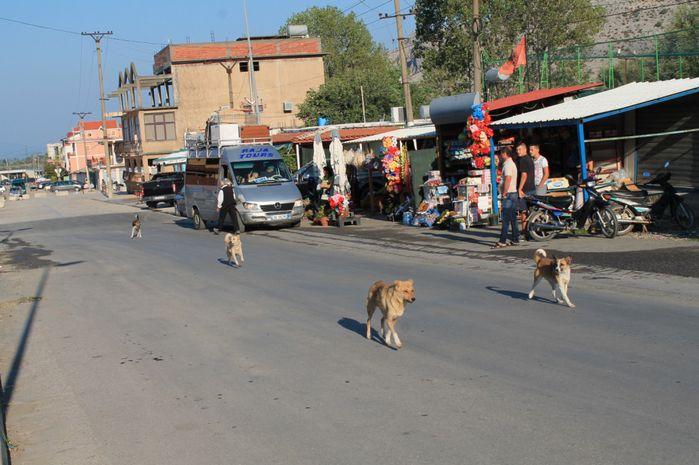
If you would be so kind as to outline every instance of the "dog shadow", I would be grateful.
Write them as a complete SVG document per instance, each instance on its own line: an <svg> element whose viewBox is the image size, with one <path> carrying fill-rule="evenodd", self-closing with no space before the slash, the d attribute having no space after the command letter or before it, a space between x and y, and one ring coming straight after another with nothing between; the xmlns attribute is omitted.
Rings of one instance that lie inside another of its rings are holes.
<svg viewBox="0 0 699 465"><path fill-rule="evenodd" d="M218 258L218 262L221 264L226 265L224 266L234 268L239 269L243 267L241 265L237 265L237 267L233 261L229 264L227 258Z"/></svg>
<svg viewBox="0 0 699 465"><path fill-rule="evenodd" d="M349 318L344 317L338 320L338 324L344 328L355 333L359 334L362 338L366 338L366 323L362 322ZM379 331L372 327L371 332L371 340L376 343L393 350L397 350L397 349L386 344L384 339L380 335Z"/></svg>
<svg viewBox="0 0 699 465"><path fill-rule="evenodd" d="M528 293L517 291L502 289L495 286L485 286L490 291L495 292L504 296L509 297L513 299L527 301L531 300L545 303L554 304L559 304L555 300L543 298L535 295L533 299L528 299Z"/></svg>

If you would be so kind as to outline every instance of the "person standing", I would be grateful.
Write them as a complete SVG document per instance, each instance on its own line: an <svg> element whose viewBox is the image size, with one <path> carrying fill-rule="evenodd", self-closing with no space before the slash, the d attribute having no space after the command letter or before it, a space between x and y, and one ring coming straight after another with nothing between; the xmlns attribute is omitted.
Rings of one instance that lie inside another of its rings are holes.
<svg viewBox="0 0 699 465"><path fill-rule="evenodd" d="M517 183L518 177L517 168L512 158L512 150L508 147L504 147L499 153L502 169L502 180L500 184L499 191L501 199L502 211L502 223L500 239L492 248L502 248L509 245L519 245L519 232L517 222L517 215L518 194ZM506 242L510 226L512 230L512 239L509 244Z"/></svg>
<svg viewBox="0 0 699 465"><path fill-rule="evenodd" d="M546 183L549 178L549 165L547 160L540 152L540 147L538 143L530 144L529 150L534 163L534 180L537 195L545 195L547 191Z"/></svg>
<svg viewBox="0 0 699 465"><path fill-rule="evenodd" d="M217 197L217 210L219 213L218 224L218 228L214 229L214 233L217 235L222 228L227 214L230 215L233 225L233 232L238 233L239 229L238 224L235 195L231 181L228 179L224 179L220 190Z"/></svg>
<svg viewBox="0 0 699 465"><path fill-rule="evenodd" d="M521 140L516 147L516 152L518 156L517 161L517 167L519 176L518 191L519 202L518 203L519 218L521 225L521 230L524 230L527 217L527 203L524 197L536 195L535 174L535 168L533 159L529 154L528 148L525 142Z"/></svg>

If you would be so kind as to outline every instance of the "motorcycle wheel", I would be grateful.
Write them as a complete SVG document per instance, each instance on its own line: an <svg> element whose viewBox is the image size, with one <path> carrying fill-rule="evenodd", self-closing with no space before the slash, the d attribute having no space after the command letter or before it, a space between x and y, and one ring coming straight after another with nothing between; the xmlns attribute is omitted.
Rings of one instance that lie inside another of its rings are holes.
<svg viewBox="0 0 699 465"><path fill-rule="evenodd" d="M538 225L545 224L552 224L549 212L541 211L537 211L530 215L527 221L527 232L530 238L536 241L540 242L549 240L555 237L558 233L558 231L541 229Z"/></svg>
<svg viewBox="0 0 699 465"><path fill-rule="evenodd" d="M631 220L635 216L631 210L628 206L620 205L615 205L612 209L615 214L619 223L619 228L617 234L618 236L622 236L627 234L634 230L635 224L633 223L622 223L618 220Z"/></svg>
<svg viewBox="0 0 699 465"><path fill-rule="evenodd" d="M675 210L674 220L682 229L687 230L691 229L694 225L694 214L690 207L688 207L685 203L681 202L677 206Z"/></svg>
<svg viewBox="0 0 699 465"><path fill-rule="evenodd" d="M595 225L602 233L607 238L612 238L616 236L618 231L619 225L617 218L613 211L608 207L603 207L595 212L594 216L596 225Z"/></svg>

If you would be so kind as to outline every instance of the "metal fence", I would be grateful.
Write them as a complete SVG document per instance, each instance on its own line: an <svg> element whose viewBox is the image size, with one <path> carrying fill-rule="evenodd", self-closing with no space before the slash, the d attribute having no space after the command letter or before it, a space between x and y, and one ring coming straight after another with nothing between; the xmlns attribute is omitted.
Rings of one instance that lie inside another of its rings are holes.
<svg viewBox="0 0 699 465"><path fill-rule="evenodd" d="M534 89L574 85L592 81L603 81L606 88L613 88L630 82L693 77L699 76L699 27L695 27L663 33L619 39L583 45L576 45L535 54L530 53L527 57L527 65L519 68L509 80L501 84L490 84L488 90L491 98L526 92ZM507 59L484 56L484 70L500 66Z"/></svg>

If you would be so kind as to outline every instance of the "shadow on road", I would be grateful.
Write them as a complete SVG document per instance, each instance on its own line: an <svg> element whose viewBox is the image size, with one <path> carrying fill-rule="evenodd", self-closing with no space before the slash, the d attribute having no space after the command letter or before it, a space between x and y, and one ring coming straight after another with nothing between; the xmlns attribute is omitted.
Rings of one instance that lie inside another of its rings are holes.
<svg viewBox="0 0 699 465"><path fill-rule="evenodd" d="M362 338L366 338L366 324L350 318L344 317L338 320L338 324L344 328L355 333L359 334ZM371 333L371 340L385 347L385 342L376 329L372 328Z"/></svg>
<svg viewBox="0 0 699 465"><path fill-rule="evenodd" d="M518 291L501 289L495 286L485 286L490 291L495 292L504 296L512 298L512 299L528 301L528 293ZM558 303L550 299L546 299L536 296L531 300L541 302L553 304L557 304Z"/></svg>
<svg viewBox="0 0 699 465"><path fill-rule="evenodd" d="M23 359L31 333L35 316L38 311L40 303L48 277L49 271L47 267L43 272L35 293L34 300L26 320L22 334L8 373L2 393L2 405L3 413L6 419L7 408L11 401L14 390L22 365Z"/></svg>

